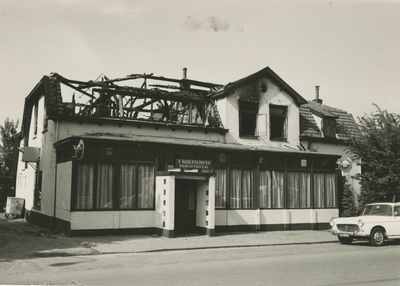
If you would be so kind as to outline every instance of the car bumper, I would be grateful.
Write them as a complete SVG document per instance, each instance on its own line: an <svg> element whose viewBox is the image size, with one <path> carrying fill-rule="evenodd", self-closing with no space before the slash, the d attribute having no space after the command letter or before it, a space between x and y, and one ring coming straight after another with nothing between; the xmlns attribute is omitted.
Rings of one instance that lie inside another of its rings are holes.
<svg viewBox="0 0 400 286"><path fill-rule="evenodd" d="M332 229L331 232L332 235L343 237L354 237L367 238L369 237L369 233L365 233L365 232L361 230L357 231L340 231L336 229Z"/></svg>

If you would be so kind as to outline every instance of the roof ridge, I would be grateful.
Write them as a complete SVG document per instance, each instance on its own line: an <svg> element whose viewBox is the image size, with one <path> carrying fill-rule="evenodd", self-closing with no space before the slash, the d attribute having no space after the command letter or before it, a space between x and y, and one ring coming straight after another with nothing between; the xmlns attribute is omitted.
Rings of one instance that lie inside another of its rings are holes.
<svg viewBox="0 0 400 286"><path fill-rule="evenodd" d="M349 114L348 112L342 109L341 109L334 107L324 104L318 104L311 101L308 102L310 103L305 104L305 105L309 104L314 106L318 106L325 107L329 109L341 112L348 114Z"/></svg>

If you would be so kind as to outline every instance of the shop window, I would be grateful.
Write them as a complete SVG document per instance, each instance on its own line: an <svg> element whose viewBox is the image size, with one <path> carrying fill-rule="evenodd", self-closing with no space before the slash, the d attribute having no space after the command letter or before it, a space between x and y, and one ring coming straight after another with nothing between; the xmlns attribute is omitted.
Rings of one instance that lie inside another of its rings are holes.
<svg viewBox="0 0 400 286"><path fill-rule="evenodd" d="M113 164L79 164L77 178L77 191L76 196L75 209L80 210L103 209L154 209L154 166L150 165L130 164L124 164L119 166L118 170L119 174L117 175ZM117 176L119 178L118 183L118 192L114 193L114 187ZM116 197L120 198L118 204L114 203Z"/></svg>
<svg viewBox="0 0 400 286"><path fill-rule="evenodd" d="M137 209L150 209L154 208L154 167L149 165L142 165L138 167L138 196Z"/></svg>
<svg viewBox="0 0 400 286"><path fill-rule="evenodd" d="M253 170L248 170L232 169L230 173L230 188L231 192L230 201L230 208L237 209L242 208L244 209L249 208L253 208Z"/></svg>
<svg viewBox="0 0 400 286"><path fill-rule="evenodd" d="M97 169L97 180L96 185L97 189L96 196L96 209L106 209L113 208L113 187L114 173L114 169L112 164L98 164Z"/></svg>
<svg viewBox="0 0 400 286"><path fill-rule="evenodd" d="M78 181L76 197L76 209L109 209L113 207L113 189L114 169L112 164L79 164L78 169Z"/></svg>
<svg viewBox="0 0 400 286"><path fill-rule="evenodd" d="M218 208L225 208L226 206L226 179L227 173L226 169L217 169L215 170L216 176L215 198L215 207Z"/></svg>
<svg viewBox="0 0 400 286"><path fill-rule="evenodd" d="M124 209L150 209L154 208L154 167L150 165L121 165L120 170L119 193L119 208Z"/></svg>
<svg viewBox="0 0 400 286"><path fill-rule="evenodd" d="M243 101L239 101L239 132L241 137L252 136L256 136L257 117L258 111L258 103Z"/></svg>
<svg viewBox="0 0 400 286"><path fill-rule="evenodd" d="M94 181L94 164L81 164L78 166L78 169L77 182L78 180L77 189L75 207L77 209L93 209L93 203Z"/></svg>
<svg viewBox="0 0 400 286"><path fill-rule="evenodd" d="M310 177L310 173L296 172L288 172L287 177L287 208L311 208L311 200L310 193L311 195Z"/></svg>
<svg viewBox="0 0 400 286"><path fill-rule="evenodd" d="M136 195L136 191L137 187L136 186L137 178L136 173L137 175L137 166L133 165L121 165L120 170L120 180L119 184L120 192L120 196L119 207L123 209L131 209L135 207Z"/></svg>
<svg viewBox="0 0 400 286"><path fill-rule="evenodd" d="M314 173L314 208L333 208L337 207L336 180L335 174L327 173Z"/></svg>
<svg viewBox="0 0 400 286"><path fill-rule="evenodd" d="M259 185L260 193L259 191L260 199L260 208L284 208L284 172L264 170L259 172Z"/></svg>
<svg viewBox="0 0 400 286"><path fill-rule="evenodd" d="M273 140L286 140L287 138L287 106L284 106L270 105L270 139Z"/></svg>

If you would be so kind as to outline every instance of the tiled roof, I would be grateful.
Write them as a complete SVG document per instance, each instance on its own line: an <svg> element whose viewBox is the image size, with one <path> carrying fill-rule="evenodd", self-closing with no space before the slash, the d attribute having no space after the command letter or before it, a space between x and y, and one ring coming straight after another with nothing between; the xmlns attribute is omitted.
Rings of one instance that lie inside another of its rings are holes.
<svg viewBox="0 0 400 286"><path fill-rule="evenodd" d="M323 116L336 118L336 130L337 138L341 140L348 140L349 136L346 134L355 135L360 135L359 129L352 115L342 110L325 105L310 102L307 104L305 104L300 107L300 136L305 137L324 138L322 130L318 126L313 117L313 113L323 117Z"/></svg>

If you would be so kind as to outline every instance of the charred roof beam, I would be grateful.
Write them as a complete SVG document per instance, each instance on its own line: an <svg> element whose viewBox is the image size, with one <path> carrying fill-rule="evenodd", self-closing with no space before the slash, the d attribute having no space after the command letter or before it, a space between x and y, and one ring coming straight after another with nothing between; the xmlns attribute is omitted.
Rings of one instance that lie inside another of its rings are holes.
<svg viewBox="0 0 400 286"><path fill-rule="evenodd" d="M160 100L165 100L185 102L203 103L208 101L205 97L200 97L196 94L188 92L174 92L174 93L158 90L150 90L137 88L117 89L110 89L103 88L99 89L93 89L93 92L97 92L103 94L117 94L125 96L130 96L140 98L150 98Z"/></svg>

